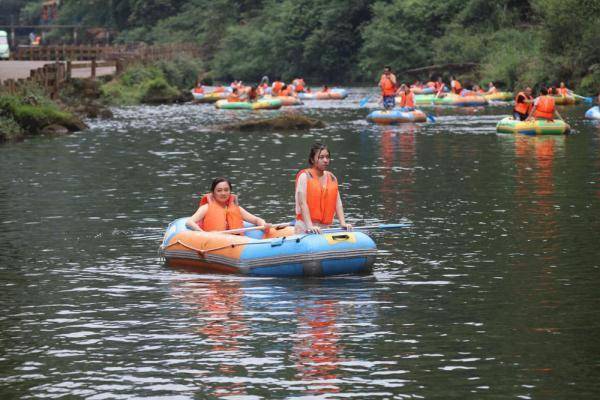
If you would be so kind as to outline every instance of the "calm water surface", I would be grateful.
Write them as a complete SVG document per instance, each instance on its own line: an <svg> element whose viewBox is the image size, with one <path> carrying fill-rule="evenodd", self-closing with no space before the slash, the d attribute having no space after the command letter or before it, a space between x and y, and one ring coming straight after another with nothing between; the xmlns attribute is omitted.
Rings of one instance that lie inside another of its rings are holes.
<svg viewBox="0 0 600 400"><path fill-rule="evenodd" d="M92 122L89 130L58 139L39 138L0 147L0 386L1 398L86 398L90 399L179 398L269 399L350 398L597 399L600 395L600 239L600 126L582 120L585 105L561 110L577 133L567 137L526 137L495 134L495 123L511 109L500 105L481 110L429 110L438 117L436 123L381 128L364 122L368 110L356 107L365 92L358 90L345 102L313 102L308 107L261 113L218 111L208 104L115 109L114 120ZM347 217L354 224L407 221L412 227L401 231L372 233L381 251L372 276L319 279L264 279L192 274L166 268L156 254L166 224L176 218L193 214L200 193L206 192L214 175L230 176L244 206L272 222L286 222L293 216L293 177L305 162L310 144L318 138L331 146L334 173L340 178ZM214 125L289 112L323 118L328 127L310 132L222 132Z"/></svg>

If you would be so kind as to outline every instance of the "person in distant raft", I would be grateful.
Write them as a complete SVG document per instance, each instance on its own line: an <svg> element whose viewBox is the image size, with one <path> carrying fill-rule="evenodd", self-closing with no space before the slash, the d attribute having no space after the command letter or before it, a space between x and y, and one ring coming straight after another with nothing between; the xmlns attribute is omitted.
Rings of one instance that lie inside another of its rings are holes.
<svg viewBox="0 0 600 400"><path fill-rule="evenodd" d="M413 111L415 108L415 97L413 92L410 87L407 86L409 85L403 85L403 90L399 93L400 99L400 107L404 108L407 111Z"/></svg>
<svg viewBox="0 0 600 400"><path fill-rule="evenodd" d="M242 101L237 88L233 88L231 93L229 94L227 98L227 102L231 103L236 102L240 102Z"/></svg>
<svg viewBox="0 0 600 400"><path fill-rule="evenodd" d="M203 196L200 201L198 210L186 221L186 225L189 229L197 231L222 231L243 228L244 221L254 224L256 226L265 226L264 231L267 235L271 226L261 218L250 213L238 205L237 195L232 194L232 186L229 180L225 178L215 178L211 185L211 191Z"/></svg>
<svg viewBox="0 0 600 400"><path fill-rule="evenodd" d="M533 103L532 91L531 87L526 87L524 91L518 93L515 99L515 105L513 111L513 119L522 121L526 120L531 110Z"/></svg>
<svg viewBox="0 0 600 400"><path fill-rule="evenodd" d="M450 80L451 91L455 94L460 95L462 91L462 86L460 82L453 76L451 76L451 82Z"/></svg>
<svg viewBox="0 0 600 400"><path fill-rule="evenodd" d="M298 172L296 176L295 195L295 208L296 216L295 233L321 233L321 229L325 228L332 224L335 215L338 219L341 227L351 231L352 226L346 223L341 199L339 194L337 178L328 170L330 162L330 153L326 145L316 142L311 147L308 159L309 167Z"/></svg>
<svg viewBox="0 0 600 400"><path fill-rule="evenodd" d="M558 95L563 96L561 97L566 97L570 95L570 91L566 86L564 82L561 82L559 87L557 90Z"/></svg>
<svg viewBox="0 0 600 400"><path fill-rule="evenodd" d="M534 100L533 106L528 118L528 119L542 119L550 121L554 121L554 115L558 116L559 119L562 119L556 108L555 104L555 100L552 96L548 95L548 91L545 87L540 90L541 95Z"/></svg>
<svg viewBox="0 0 600 400"><path fill-rule="evenodd" d="M397 86L397 82L396 77L392 72L390 66L385 66L384 71L380 78L379 87L381 88L383 101L383 107L386 109L390 109L394 108L395 104L395 99Z"/></svg>

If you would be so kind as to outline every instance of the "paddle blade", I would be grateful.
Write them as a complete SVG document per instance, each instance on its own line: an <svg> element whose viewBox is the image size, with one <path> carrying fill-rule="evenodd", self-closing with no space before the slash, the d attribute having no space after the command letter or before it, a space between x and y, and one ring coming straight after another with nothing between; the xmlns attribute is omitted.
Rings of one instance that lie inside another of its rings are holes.
<svg viewBox="0 0 600 400"><path fill-rule="evenodd" d="M430 122L435 123L436 121L436 119L431 115L427 115L427 118Z"/></svg>
<svg viewBox="0 0 600 400"><path fill-rule="evenodd" d="M370 95L360 100L359 105L361 108L366 106L366 105L369 101L371 97Z"/></svg>

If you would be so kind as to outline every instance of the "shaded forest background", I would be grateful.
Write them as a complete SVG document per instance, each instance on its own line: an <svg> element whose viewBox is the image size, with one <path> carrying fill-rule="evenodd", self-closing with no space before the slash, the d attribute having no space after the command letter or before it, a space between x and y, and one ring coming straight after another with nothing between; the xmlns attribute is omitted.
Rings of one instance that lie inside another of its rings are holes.
<svg viewBox="0 0 600 400"><path fill-rule="evenodd" d="M264 75L288 80L297 76L327 82L373 82L379 75L383 65L390 65L398 72L433 64L475 62L480 66L467 77L482 82L494 80L508 87L565 81L570 86L589 93L597 93L600 87L600 0L271 0L62 0L56 23L108 27L113 33L115 42L194 43L203 49L202 67L214 79L257 81ZM0 8L5 15L17 15L20 23L35 23L40 14L41 1L0 0ZM61 33L54 32L55 40Z"/></svg>

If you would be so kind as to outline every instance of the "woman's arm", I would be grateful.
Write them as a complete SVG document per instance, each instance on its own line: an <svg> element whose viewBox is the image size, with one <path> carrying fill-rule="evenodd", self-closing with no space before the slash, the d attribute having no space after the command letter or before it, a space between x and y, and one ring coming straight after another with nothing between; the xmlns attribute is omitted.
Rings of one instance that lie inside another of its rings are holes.
<svg viewBox="0 0 600 400"><path fill-rule="evenodd" d="M336 214L339 221L341 227L346 229L348 230L352 230L352 226L351 225L346 223L345 218L343 207L341 199L339 192L338 194L336 208Z"/></svg>
<svg viewBox="0 0 600 400"><path fill-rule="evenodd" d="M320 233L320 228L313 226L310 214L310 211L307 203L306 194L307 180L306 173L302 173L298 179L298 183L296 189L296 203L299 207L303 222L306 227L307 232L311 232Z"/></svg>
<svg viewBox="0 0 600 400"><path fill-rule="evenodd" d="M198 224L197 221L202 221L204 218L206 214L208 209L208 205L206 204L201 206L200 206L196 212L190 217L186 220L186 227L187 227L192 230L197 231L203 231Z"/></svg>
<svg viewBox="0 0 600 400"><path fill-rule="evenodd" d="M261 218L256 216L244 209L244 208L240 206L240 209L243 220L252 224L256 226L261 226L266 224L265 220Z"/></svg>

